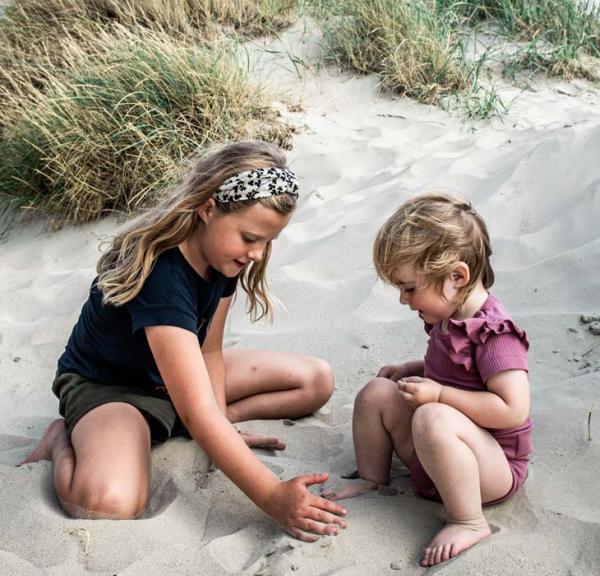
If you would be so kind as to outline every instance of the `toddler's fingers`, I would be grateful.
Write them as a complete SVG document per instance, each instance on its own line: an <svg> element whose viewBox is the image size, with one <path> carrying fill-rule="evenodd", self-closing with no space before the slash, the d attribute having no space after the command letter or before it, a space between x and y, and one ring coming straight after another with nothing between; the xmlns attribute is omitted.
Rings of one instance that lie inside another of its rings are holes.
<svg viewBox="0 0 600 576"><path fill-rule="evenodd" d="M400 392L406 393L410 393L414 392L416 389L416 385L403 379L399 379L397 383Z"/></svg>

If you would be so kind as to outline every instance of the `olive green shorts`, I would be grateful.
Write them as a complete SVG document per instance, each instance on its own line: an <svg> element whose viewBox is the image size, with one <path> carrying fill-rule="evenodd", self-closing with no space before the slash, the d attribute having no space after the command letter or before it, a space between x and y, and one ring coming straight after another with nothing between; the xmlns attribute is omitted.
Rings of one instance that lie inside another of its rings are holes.
<svg viewBox="0 0 600 576"><path fill-rule="evenodd" d="M53 383L52 390L59 399L59 412L64 418L69 437L78 421L87 413L93 409L105 404L113 402L122 402L130 404L137 408L148 422L153 444L164 442L172 436L189 435L178 416L172 403L166 392L155 392L140 388L102 384L91 381L82 376L72 373L57 374Z"/></svg>

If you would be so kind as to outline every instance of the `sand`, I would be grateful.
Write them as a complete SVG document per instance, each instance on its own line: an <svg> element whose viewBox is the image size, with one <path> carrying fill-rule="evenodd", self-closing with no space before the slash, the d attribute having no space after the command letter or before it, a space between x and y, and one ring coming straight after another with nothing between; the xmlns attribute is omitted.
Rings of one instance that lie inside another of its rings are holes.
<svg viewBox="0 0 600 576"><path fill-rule="evenodd" d="M227 346L289 350L321 356L330 362L336 374L336 391L328 404L315 415L293 422L248 422L244 429L280 435L289 445L281 455L257 450L257 455L283 479L309 471L349 472L354 466L350 427L354 395L382 365L422 356L426 340L420 320L398 302L397 293L376 280L370 254L375 231L399 203L414 194L441 189L470 198L488 222L494 247L495 291L529 336L535 450L527 483L513 500L485 512L496 532L491 538L431 572L447 575L504 574L591 576L600 573L600 502L597 479L600 472L600 339L579 316L600 314L600 92L587 82L539 81L531 93L500 83L499 88L506 100L516 97L504 121L468 123L442 110L379 94L376 79L316 70L317 49L298 26L264 52L259 42L251 52L257 77L284 89L286 97L276 104L297 128L289 158L301 181L302 198L295 218L275 244L269 282L281 303L273 324L251 324L243 313L243 298L239 298L227 327ZM207 458L193 442L177 439L153 451L151 497L145 517L132 522L70 520L59 507L51 487L51 463L43 462L17 467L57 413L58 402L49 389L55 368L94 274L99 240L119 226L113 219L53 233L40 221L21 226L0 247L0 492L0 575L229 575L309 575L420 574L419 553L442 524L442 506L414 497L405 469L394 462L392 482L396 495L374 494L346 502L349 526L342 534L307 545L288 536L258 510ZM293 67L288 54L302 58L303 66Z"/></svg>

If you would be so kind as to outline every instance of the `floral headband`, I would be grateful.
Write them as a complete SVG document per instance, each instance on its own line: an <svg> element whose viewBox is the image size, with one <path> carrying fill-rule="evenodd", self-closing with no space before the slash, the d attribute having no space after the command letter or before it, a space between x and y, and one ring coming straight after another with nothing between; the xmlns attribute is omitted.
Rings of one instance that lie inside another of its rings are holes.
<svg viewBox="0 0 600 576"><path fill-rule="evenodd" d="M270 167L272 168L258 168L238 173L224 181L214 194L214 198L219 202L225 203L233 201L239 201L270 197L284 193L288 193L294 196L298 196L298 183L295 174L286 168Z"/></svg>

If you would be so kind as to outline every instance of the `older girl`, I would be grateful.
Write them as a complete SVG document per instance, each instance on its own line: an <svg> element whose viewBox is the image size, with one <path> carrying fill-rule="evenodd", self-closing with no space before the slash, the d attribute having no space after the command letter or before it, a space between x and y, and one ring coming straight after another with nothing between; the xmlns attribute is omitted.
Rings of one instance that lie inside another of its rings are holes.
<svg viewBox="0 0 600 576"><path fill-rule="evenodd" d="M334 389L331 368L323 360L289 353L222 349L225 321L238 282L248 296L250 314L254 319L270 312L265 275L272 242L289 221L296 204L298 184L282 153L272 145L254 141L229 144L196 159L182 183L160 204L136 220L114 239L108 251L99 259L98 274L59 363L53 390L59 398L62 418L53 422L27 461L52 459L54 487L63 509L74 518L134 518L143 512L148 496L151 445L186 430L220 469L263 510L293 536L313 542L320 534L336 534L345 525L343 508L308 492L307 486L325 481L326 474L308 474L282 482L249 450L248 445L284 449L279 439L240 435L231 423L260 418L298 417L313 412L326 402Z"/></svg>

